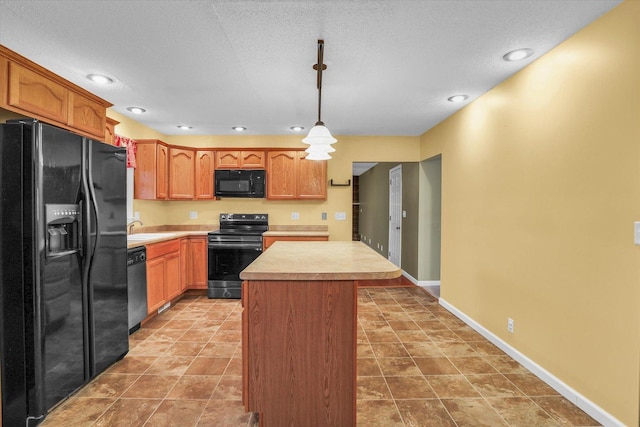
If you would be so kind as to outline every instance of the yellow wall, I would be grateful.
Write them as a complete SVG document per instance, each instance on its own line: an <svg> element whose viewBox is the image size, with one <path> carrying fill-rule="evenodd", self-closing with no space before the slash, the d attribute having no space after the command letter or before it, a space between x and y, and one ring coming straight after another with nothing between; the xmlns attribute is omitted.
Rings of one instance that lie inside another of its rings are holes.
<svg viewBox="0 0 640 427"><path fill-rule="evenodd" d="M640 2L628 0L421 137L421 158L443 153L441 297L627 425L638 426L640 363L640 247L633 244L633 221L640 221ZM515 334L506 333L507 317L515 320Z"/></svg>
<svg viewBox="0 0 640 427"><path fill-rule="evenodd" d="M225 199L214 201L156 201L134 200L134 211L140 212L140 217L145 225L184 224L217 224L219 214L226 212L251 213L269 213L271 225L328 225L331 240L351 240L351 229L352 187L328 187L328 196L326 201L271 201L264 199ZM351 177L353 161L418 161L420 154L420 137L338 136L338 142L334 145L336 151L328 162L328 179L333 179L335 183L346 183ZM109 116L121 122L116 128L116 133L135 139L159 139L170 144L194 147L306 147L300 142L302 135L273 136L256 135L208 136L165 136L143 125L113 111L109 111ZM335 221L335 212L346 212L347 221ZM198 219L189 219L189 211L198 211ZM300 220L291 220L291 212L299 212ZM322 222L321 217L322 212L327 212L328 220Z"/></svg>

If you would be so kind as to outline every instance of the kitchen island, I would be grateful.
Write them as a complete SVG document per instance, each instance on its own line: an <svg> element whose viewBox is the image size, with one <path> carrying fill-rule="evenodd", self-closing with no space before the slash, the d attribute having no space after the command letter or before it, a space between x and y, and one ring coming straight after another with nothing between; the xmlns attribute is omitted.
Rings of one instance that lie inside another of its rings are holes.
<svg viewBox="0 0 640 427"><path fill-rule="evenodd" d="M400 276L401 270L361 242L324 241L320 242L276 242L239 275L244 280L242 292L243 398L246 411L260 413L260 426L356 426L356 351L357 329L357 287L360 280L371 281L392 279Z"/></svg>

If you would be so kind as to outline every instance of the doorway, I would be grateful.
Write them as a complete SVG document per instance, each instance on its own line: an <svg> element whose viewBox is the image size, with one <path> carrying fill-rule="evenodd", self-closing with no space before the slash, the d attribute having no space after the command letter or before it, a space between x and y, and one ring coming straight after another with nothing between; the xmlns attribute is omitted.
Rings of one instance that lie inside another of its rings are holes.
<svg viewBox="0 0 640 427"><path fill-rule="evenodd" d="M388 259L397 266L401 267L402 225L402 165L399 165L389 170L389 232Z"/></svg>

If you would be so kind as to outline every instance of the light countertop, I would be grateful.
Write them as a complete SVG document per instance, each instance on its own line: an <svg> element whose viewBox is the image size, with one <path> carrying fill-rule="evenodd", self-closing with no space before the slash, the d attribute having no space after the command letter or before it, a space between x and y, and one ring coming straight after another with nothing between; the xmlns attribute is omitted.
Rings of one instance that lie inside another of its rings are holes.
<svg viewBox="0 0 640 427"><path fill-rule="evenodd" d="M128 249L171 240L192 236L207 236L209 231L197 230L166 230L162 231L146 232L143 234L150 236L142 240L127 240L127 246Z"/></svg>
<svg viewBox="0 0 640 427"><path fill-rule="evenodd" d="M302 281L317 280L366 280L389 279L398 278L401 274L401 269L361 242L345 241L277 241L269 249L261 254L256 260L240 273L240 278L244 280L298 280Z"/></svg>

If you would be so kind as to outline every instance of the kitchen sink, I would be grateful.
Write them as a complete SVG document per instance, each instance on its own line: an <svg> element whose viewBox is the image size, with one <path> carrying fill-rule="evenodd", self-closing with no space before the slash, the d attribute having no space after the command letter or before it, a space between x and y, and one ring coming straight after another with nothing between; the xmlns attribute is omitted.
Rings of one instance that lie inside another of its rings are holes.
<svg viewBox="0 0 640 427"><path fill-rule="evenodd" d="M176 235L176 233L165 233L159 232L157 233L139 233L128 235L127 238L128 241L138 241L155 239L171 237Z"/></svg>

